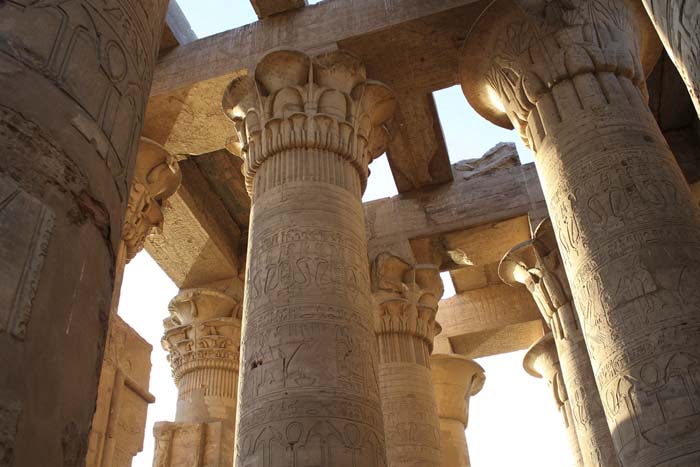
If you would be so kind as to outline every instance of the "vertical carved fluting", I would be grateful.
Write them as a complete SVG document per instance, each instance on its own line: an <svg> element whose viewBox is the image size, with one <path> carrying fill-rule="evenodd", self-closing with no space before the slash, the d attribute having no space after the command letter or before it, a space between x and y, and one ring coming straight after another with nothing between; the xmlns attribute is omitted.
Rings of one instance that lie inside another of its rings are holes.
<svg viewBox="0 0 700 467"><path fill-rule="evenodd" d="M17 408L17 423L0 428L11 432L2 459L16 466L70 467L84 463L107 333L115 264L143 118L168 0L76 0L48 1L7 0L0 2L0 214L0 379L3 383L0 407Z"/></svg>
<svg viewBox="0 0 700 467"><path fill-rule="evenodd" d="M182 290L169 304L170 316L164 320L165 333L162 344L167 352L178 394L176 418L174 423L160 422L154 428L156 443L154 466L167 467L178 465L204 466L209 465L231 465L233 461L234 430L240 354L241 314L242 308L238 299L217 290L200 288Z"/></svg>
<svg viewBox="0 0 700 467"><path fill-rule="evenodd" d="M700 117L700 2L685 0L643 0L644 5L652 20L668 54L676 66L688 89L698 114Z"/></svg>
<svg viewBox="0 0 700 467"><path fill-rule="evenodd" d="M584 465L581 451L573 420L571 403L563 379L559 358L553 336L550 332L537 341L528 349L523 362L524 369L531 375L537 378L544 378L548 383L558 410L562 415L575 466L579 467Z"/></svg>
<svg viewBox="0 0 700 467"><path fill-rule="evenodd" d="M440 426L442 467L469 467L470 463L465 431L468 424L468 418L470 398L480 392L485 382L485 376L483 368L474 361L455 354L436 354L431 357L431 368Z"/></svg>
<svg viewBox="0 0 700 467"><path fill-rule="evenodd" d="M536 229L532 241L517 245L506 254L499 265L499 274L503 281L511 285L525 286L532 295L544 319L551 329L559 358L564 384L570 397L571 413L584 465L594 467L619 466L591 365L583 335L572 299L568 281L559 254L551 223L547 217Z"/></svg>
<svg viewBox="0 0 700 467"><path fill-rule="evenodd" d="M700 393L697 389L700 367L700 215L682 175L645 102L644 72L654 60L653 30L640 2L594 0L530 2L528 10L515 0L497 0L484 14L468 40L461 72L464 91L481 114L502 126L512 123L535 152L535 161L592 362L594 372L620 465L639 467L700 463Z"/></svg>
<svg viewBox="0 0 700 467"><path fill-rule="evenodd" d="M384 436L377 378L377 348L373 328L372 306L361 195L367 177L369 161L381 153L387 137L383 124L391 117L395 103L392 93L384 86L366 79L364 66L351 54L336 52L313 59L300 52L282 51L267 54L256 67L254 84L240 78L231 84L224 98L224 108L236 122L245 158L245 172L252 199L242 345L240 396L236 433L236 467L255 465L262 467L312 465L385 466Z"/></svg>
<svg viewBox="0 0 700 467"><path fill-rule="evenodd" d="M440 429L430 368L430 358L434 336L441 330L435 319L438 302L444 290L437 266L427 264L411 265L388 253L381 253L374 261L372 267L372 288L376 304L375 329L379 346L379 382L387 449L387 463L389 467L441 467L440 444Z"/></svg>

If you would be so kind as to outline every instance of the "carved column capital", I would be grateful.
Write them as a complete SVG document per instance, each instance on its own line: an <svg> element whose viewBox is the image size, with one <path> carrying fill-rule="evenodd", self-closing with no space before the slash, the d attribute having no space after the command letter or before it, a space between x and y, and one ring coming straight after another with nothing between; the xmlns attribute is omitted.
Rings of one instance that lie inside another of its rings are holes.
<svg viewBox="0 0 700 467"><path fill-rule="evenodd" d="M460 74L463 91L471 105L485 118L502 127L518 129L523 141L535 151L548 131L550 107L555 106L551 99L541 100L566 80L590 81L589 86L596 86L591 75L598 75L596 79L607 81L609 75L627 78L621 84L645 90L646 71L652 68L660 51L658 40L640 2L632 0L609 1L597 0L496 0L489 5L470 32L463 51ZM615 92L631 92L611 84ZM561 89L558 97L562 98L569 90ZM564 118L560 108L557 118Z"/></svg>
<svg viewBox="0 0 700 467"><path fill-rule="evenodd" d="M233 80L225 92L222 104L225 112L235 123L245 160L245 173L248 189L252 194L255 175L265 161L282 152L303 149L313 149L337 155L350 162L358 171L363 189L367 182L369 162L382 153L388 141L388 132L384 124L393 116L395 101L392 91L383 84L367 79L365 67L357 57L345 51L336 51L316 57L312 57L300 51L286 50L268 53L257 65L253 80L246 76ZM315 171L309 171L308 177Z"/></svg>
<svg viewBox="0 0 700 467"><path fill-rule="evenodd" d="M534 343L528 350L523 361L523 367L527 373L536 378L544 378L550 385L558 409L561 411L564 405L568 400L568 395L562 377L559 358L552 333L548 333Z"/></svg>
<svg viewBox="0 0 700 467"><path fill-rule="evenodd" d="M460 421L466 429L468 422L468 416L469 398L480 392L485 382L485 372L479 364L472 360L456 354L436 354L431 357L431 366L433 381L435 388L439 418L444 419L450 419Z"/></svg>
<svg viewBox="0 0 700 467"><path fill-rule="evenodd" d="M441 327L435 320L439 301L445 291L437 266L430 264L416 264L412 265L389 253L380 253L372 264L372 287L377 310L375 317L375 331L377 335L390 334L405 334L421 339L432 352L434 337L441 331Z"/></svg>
<svg viewBox="0 0 700 467"><path fill-rule="evenodd" d="M241 306L240 301L226 294L212 289L198 288L182 290L169 304L170 316L164 320L165 333L161 343L167 352L174 380L179 389L178 421L200 422L208 420L211 416L222 419L228 419L235 408L236 377L239 367L240 337L241 329ZM197 391L202 391L206 407L196 407ZM208 412L207 416L202 416L201 409Z"/></svg>
<svg viewBox="0 0 700 467"><path fill-rule="evenodd" d="M167 150L157 143L145 137L141 137L137 156L134 176L127 204L122 232L122 236L126 249L126 262L130 261L144 246L144 242L149 233L154 229L161 229L163 222L162 203L177 190L181 182L182 175L176 160Z"/></svg>

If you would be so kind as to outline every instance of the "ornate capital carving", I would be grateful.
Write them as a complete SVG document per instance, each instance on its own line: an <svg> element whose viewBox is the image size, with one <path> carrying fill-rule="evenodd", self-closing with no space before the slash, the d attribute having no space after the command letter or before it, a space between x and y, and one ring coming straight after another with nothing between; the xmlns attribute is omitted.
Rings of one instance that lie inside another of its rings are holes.
<svg viewBox="0 0 700 467"><path fill-rule="evenodd" d="M629 94L626 84L643 89L645 85L645 70L650 70L658 56L658 41L640 3L632 0L496 0L489 5L471 31L465 44L460 70L462 86L467 99L482 116L503 127L517 129L525 142L534 150L533 132L547 133L547 118L561 118L561 110L552 102L543 102L546 108L538 107L543 96L552 92L560 83L581 77L577 86L602 95L603 100L612 98L609 93ZM562 89L559 98L568 100L567 104L573 107L579 105L574 92ZM627 81L620 84L610 83L609 76L625 77ZM558 115L547 115L544 122L540 120L541 114L551 112ZM537 129L528 127L534 124L538 125Z"/></svg>
<svg viewBox="0 0 700 467"><path fill-rule="evenodd" d="M564 405L568 400L568 395L564 383L559 362L559 358L552 333L548 333L534 343L528 350L523 361L523 366L526 372L532 376L538 378L543 378L547 380L551 388L557 407L561 410Z"/></svg>
<svg viewBox="0 0 700 467"><path fill-rule="evenodd" d="M480 392L485 382L485 373L482 367L474 361L462 356L454 354L436 354L431 357L431 368L439 415L440 419L451 419L458 420L466 427L468 423L468 410L469 398Z"/></svg>
<svg viewBox="0 0 700 467"><path fill-rule="evenodd" d="M163 348L169 353L168 358L172 369L173 377L181 392L187 389L179 385L185 375L197 370L214 369L238 371L239 353L240 349L241 305L237 299L216 290L198 288L182 290L169 304L170 316L164 320L165 334L162 341Z"/></svg>
<svg viewBox="0 0 700 467"><path fill-rule="evenodd" d="M129 261L143 248L145 239L152 230L162 228L163 216L161 209L163 201L173 194L179 187L182 177L178 164L174 157L155 141L142 137L139 146L134 177L127 205L122 233L122 238L126 247L126 260Z"/></svg>
<svg viewBox="0 0 700 467"><path fill-rule="evenodd" d="M348 161L357 169L364 188L368 174L368 163L383 152L388 140L388 133L385 124L393 115L395 104L394 94L384 84L366 79L365 67L356 56L344 51L336 51L313 58L302 52L286 50L272 52L261 59L256 68L253 80L246 76L233 80L225 92L222 104L225 112L235 123L246 164L244 168L248 189L252 193L254 176L264 161L285 150L314 149L336 154Z"/></svg>
<svg viewBox="0 0 700 467"><path fill-rule="evenodd" d="M424 341L431 352L434 338L441 331L441 327L435 320L439 300L445 291L437 267L431 264L421 264L411 265L397 257L387 253L380 253L372 264L372 287L377 309L375 317L375 331L378 335L389 334L402 334L414 336Z"/></svg>
<svg viewBox="0 0 700 467"><path fill-rule="evenodd" d="M580 329L573 307L571 291L561 259L550 218L546 218L539 224L534 233L532 240L518 244L506 253L499 264L499 277L507 284L513 286L525 286L532 295L543 317L557 337L566 337L567 333L575 329ZM567 326L562 326L562 321L566 322Z"/></svg>

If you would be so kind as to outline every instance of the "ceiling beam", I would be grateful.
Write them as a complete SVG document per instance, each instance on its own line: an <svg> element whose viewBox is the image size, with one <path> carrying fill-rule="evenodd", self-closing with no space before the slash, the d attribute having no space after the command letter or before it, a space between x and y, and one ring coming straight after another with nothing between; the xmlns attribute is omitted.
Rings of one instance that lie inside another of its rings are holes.
<svg viewBox="0 0 700 467"><path fill-rule="evenodd" d="M307 3L306 0L250 0L253 7L259 19L266 18L276 14L282 13L287 11L304 7Z"/></svg>

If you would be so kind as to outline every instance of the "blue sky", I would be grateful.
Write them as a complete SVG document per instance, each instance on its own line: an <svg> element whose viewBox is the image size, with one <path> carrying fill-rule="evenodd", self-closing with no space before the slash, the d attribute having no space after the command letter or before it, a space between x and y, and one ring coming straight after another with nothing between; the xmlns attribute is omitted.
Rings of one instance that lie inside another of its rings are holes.
<svg viewBox="0 0 700 467"><path fill-rule="evenodd" d="M479 363L485 368L487 376L484 390L472 399L467 436L472 464L476 467L503 467L517 465L521 467L565 467L572 464L561 416L557 411L546 382L532 378L522 368L523 351L480 359ZM152 426L155 421L173 420L177 393L171 378L165 352L160 347L162 320L166 315L168 302L177 292L177 288L144 250L126 268L119 310L119 315L155 347L152 354L151 392L156 396L156 403L149 407L144 449L134 460L133 467L151 467L153 458ZM468 104L458 86L434 92L437 107L451 162L478 157L499 142L516 141L522 163L532 162L532 154L523 145L515 132L498 128L480 117ZM256 21L256 16L248 0L177 0L195 32L201 38ZM364 197L365 201L395 195L396 190L385 156L371 163L372 174ZM451 288L446 283L446 293Z"/></svg>

